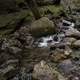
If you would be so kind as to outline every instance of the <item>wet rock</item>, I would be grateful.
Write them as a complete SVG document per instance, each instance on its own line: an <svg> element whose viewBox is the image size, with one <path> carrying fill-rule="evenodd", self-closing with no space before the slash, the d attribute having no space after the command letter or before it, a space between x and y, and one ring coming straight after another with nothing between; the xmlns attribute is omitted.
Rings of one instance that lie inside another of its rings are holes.
<svg viewBox="0 0 80 80"><path fill-rule="evenodd" d="M60 40L61 40L59 35L51 35L53 36L49 36L40 38L40 40L38 42L38 47L48 47L52 45L56 45L55 44L60 42Z"/></svg>
<svg viewBox="0 0 80 80"><path fill-rule="evenodd" d="M59 63L58 67L59 65L59 69L61 69L65 74L69 74L75 67L72 63L71 60L67 59L69 60L65 60L60 63Z"/></svg>
<svg viewBox="0 0 80 80"><path fill-rule="evenodd" d="M72 44L68 42L59 42L61 43L57 43L55 44L50 46L50 48L54 48L65 49L66 46L70 46Z"/></svg>
<svg viewBox="0 0 80 80"><path fill-rule="evenodd" d="M76 41L76 39L72 37L67 37L65 38L64 38L63 42L67 42L74 43L72 42Z"/></svg>
<svg viewBox="0 0 80 80"><path fill-rule="evenodd" d="M70 29L65 31L65 35L68 37L73 37L80 38L80 32L76 29Z"/></svg>
<svg viewBox="0 0 80 80"><path fill-rule="evenodd" d="M36 42L38 43L38 47L49 47L53 46L57 47L57 43L59 45L60 42L61 44L61 40L66 36L62 33L57 33L53 35L52 35L39 38Z"/></svg>
<svg viewBox="0 0 80 80"><path fill-rule="evenodd" d="M78 19L76 19L76 23L74 24L76 24L75 28L77 28L80 32L80 20Z"/></svg>
<svg viewBox="0 0 80 80"><path fill-rule="evenodd" d="M76 39L72 37L67 37L63 39L63 42L67 45L71 46L74 41L75 43Z"/></svg>
<svg viewBox="0 0 80 80"><path fill-rule="evenodd" d="M72 47L79 48L80 48L80 40L76 40L72 45Z"/></svg>
<svg viewBox="0 0 80 80"><path fill-rule="evenodd" d="M75 24L72 22L65 20L61 20L61 23L60 21L58 25L59 27L59 28L63 30L67 30L71 28L74 28Z"/></svg>
<svg viewBox="0 0 80 80"><path fill-rule="evenodd" d="M55 31L55 26L53 22L46 17L42 17L42 18L36 21L35 21L31 24L31 28L30 31L33 36L37 36L38 37L43 36L49 34L47 35L54 33ZM35 33L34 34L34 32L35 32Z"/></svg>
<svg viewBox="0 0 80 80"><path fill-rule="evenodd" d="M65 80L63 76L57 71L46 63L45 61L41 61L41 62L35 65L34 67L33 76L35 79L44 80Z"/></svg>

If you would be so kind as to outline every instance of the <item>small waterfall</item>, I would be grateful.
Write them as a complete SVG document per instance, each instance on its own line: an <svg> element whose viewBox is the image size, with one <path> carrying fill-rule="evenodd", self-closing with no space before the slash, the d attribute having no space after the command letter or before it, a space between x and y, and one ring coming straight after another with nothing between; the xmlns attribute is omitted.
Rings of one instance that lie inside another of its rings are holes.
<svg viewBox="0 0 80 80"><path fill-rule="evenodd" d="M65 36L65 32L64 34L65 30L74 29L75 24L72 22L65 20L61 20L63 21L59 22L58 27L60 30L60 31L53 35L52 35L45 37L40 37L42 38L38 39L37 44L38 42L38 47L48 47L48 45L53 45L57 43L60 43Z"/></svg>

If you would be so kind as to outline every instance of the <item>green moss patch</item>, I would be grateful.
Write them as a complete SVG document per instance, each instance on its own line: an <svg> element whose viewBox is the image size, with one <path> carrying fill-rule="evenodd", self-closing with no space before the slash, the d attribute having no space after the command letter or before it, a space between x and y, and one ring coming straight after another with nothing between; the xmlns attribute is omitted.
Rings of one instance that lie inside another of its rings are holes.
<svg viewBox="0 0 80 80"><path fill-rule="evenodd" d="M60 5L50 5L46 7L49 8L47 9L53 13L57 13L61 11L62 9L63 11L63 7Z"/></svg>
<svg viewBox="0 0 80 80"><path fill-rule="evenodd" d="M57 14L63 10L63 6L61 5L46 5L48 6L44 6L40 7L40 11L42 15L48 14L47 13L47 11L49 11L54 14Z"/></svg>

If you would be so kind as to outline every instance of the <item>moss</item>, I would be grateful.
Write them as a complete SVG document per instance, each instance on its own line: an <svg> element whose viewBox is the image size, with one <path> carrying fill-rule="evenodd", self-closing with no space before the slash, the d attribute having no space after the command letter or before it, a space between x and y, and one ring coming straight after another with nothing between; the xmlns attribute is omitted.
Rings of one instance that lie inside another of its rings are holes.
<svg viewBox="0 0 80 80"><path fill-rule="evenodd" d="M62 9L63 11L63 7L60 5L50 5L46 7L49 8L47 9L53 13L57 13L61 11Z"/></svg>
<svg viewBox="0 0 80 80"><path fill-rule="evenodd" d="M46 5L48 6L43 6L39 8L41 14L44 15L49 13L47 13L48 11L51 12L53 14L57 14L63 10L63 6L61 5Z"/></svg>

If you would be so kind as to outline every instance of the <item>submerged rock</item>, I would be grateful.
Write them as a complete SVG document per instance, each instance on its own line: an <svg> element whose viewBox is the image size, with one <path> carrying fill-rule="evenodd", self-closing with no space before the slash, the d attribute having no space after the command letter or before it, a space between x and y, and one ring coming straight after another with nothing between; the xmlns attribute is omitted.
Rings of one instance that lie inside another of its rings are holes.
<svg viewBox="0 0 80 80"><path fill-rule="evenodd" d="M38 37L51 34L55 32L55 26L53 22L46 17L42 17L41 19L35 21L31 24L31 28L30 31L33 36L37 36Z"/></svg>

